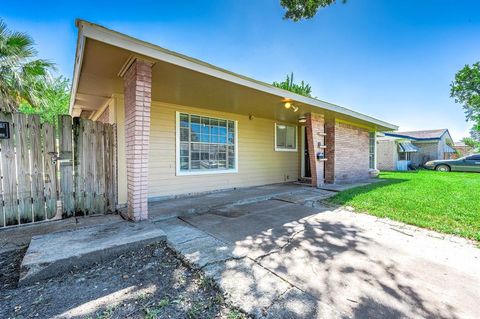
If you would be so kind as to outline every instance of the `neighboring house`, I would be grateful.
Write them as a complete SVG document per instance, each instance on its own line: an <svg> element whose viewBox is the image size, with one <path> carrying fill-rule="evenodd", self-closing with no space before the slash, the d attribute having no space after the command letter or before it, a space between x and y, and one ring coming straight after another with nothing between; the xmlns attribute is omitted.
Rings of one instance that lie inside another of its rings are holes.
<svg viewBox="0 0 480 319"><path fill-rule="evenodd" d="M388 136L379 132L377 135L377 169L381 170L392 171L396 170L401 171L407 171L411 163L411 159L420 149L412 144L413 139L400 137Z"/></svg>
<svg viewBox="0 0 480 319"><path fill-rule="evenodd" d="M456 154L454 154L453 158L458 158L466 156L474 153L474 148L465 144L465 143L462 142L460 140L459 142L455 142L453 147L456 151Z"/></svg>
<svg viewBox="0 0 480 319"><path fill-rule="evenodd" d="M407 132L384 132L385 137L389 137L401 140L402 139L407 140L415 147L415 151L410 152L409 157L409 163L414 166L421 166L428 161L432 160L447 159L452 158L456 151L449 145L453 145L453 141L448 129L439 129L437 130L409 131ZM378 149L379 153L385 151Z"/></svg>
<svg viewBox="0 0 480 319"><path fill-rule="evenodd" d="M375 168L375 132L395 130L397 126L330 103L298 95L125 35L85 21L77 21L78 37L70 110L71 115L117 124L118 184L118 204L127 204L129 216L134 220L147 219L148 201L173 196L232 188L293 181L304 178L314 186L330 183L359 180L369 178L370 170Z"/></svg>

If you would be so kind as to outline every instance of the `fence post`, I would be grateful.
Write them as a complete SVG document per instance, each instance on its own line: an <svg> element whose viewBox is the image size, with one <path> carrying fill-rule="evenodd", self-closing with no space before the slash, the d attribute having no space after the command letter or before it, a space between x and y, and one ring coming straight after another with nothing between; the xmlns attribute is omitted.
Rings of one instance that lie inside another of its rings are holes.
<svg viewBox="0 0 480 319"><path fill-rule="evenodd" d="M57 211L57 174L56 157L57 153L56 148L56 143L55 128L52 124L44 123L42 126L42 137L44 144L44 151L43 155L44 163L44 188L45 186L44 193L46 204L46 215L48 219L52 218L56 215Z"/></svg>
<svg viewBox="0 0 480 319"><path fill-rule="evenodd" d="M105 167L106 163L104 157L105 153L109 151L105 149L104 138L104 127L105 125L101 122L94 122L94 125L96 125L96 132L95 136L96 140L96 147L95 158L96 162L95 183L95 214L104 214L106 209L105 178Z"/></svg>
<svg viewBox="0 0 480 319"><path fill-rule="evenodd" d="M15 225L19 223L18 216L17 198L16 179L15 152L14 153L13 129L12 114L0 112L0 120L9 123L10 129L10 139L1 139L1 156L3 180L3 211L5 218L5 226Z"/></svg>
<svg viewBox="0 0 480 319"><path fill-rule="evenodd" d="M85 207L84 203L85 197L85 190L84 183L85 185L84 170L85 161L84 154L84 145L83 141L84 135L84 120L77 117L73 119L73 138L74 156L74 160L75 202L75 212L80 214L85 215Z"/></svg>
<svg viewBox="0 0 480 319"><path fill-rule="evenodd" d="M15 130L15 148L16 152L17 174L18 202L18 206L20 223L28 223L33 221L32 212L32 200L31 191L30 170L29 151L28 147L29 143L28 124L28 119L27 115L19 113L14 113Z"/></svg>
<svg viewBox="0 0 480 319"><path fill-rule="evenodd" d="M31 180L33 215L35 221L40 221L45 219L45 209L44 186L44 179L42 151L41 137L40 118L38 115L31 115L29 123L30 149L31 159Z"/></svg>
<svg viewBox="0 0 480 319"><path fill-rule="evenodd" d="M60 149L59 148L60 168L60 196L63 206L63 217L69 217L74 215L73 177L73 168L72 125L72 118L68 115L59 115L59 129L60 139L59 143Z"/></svg>

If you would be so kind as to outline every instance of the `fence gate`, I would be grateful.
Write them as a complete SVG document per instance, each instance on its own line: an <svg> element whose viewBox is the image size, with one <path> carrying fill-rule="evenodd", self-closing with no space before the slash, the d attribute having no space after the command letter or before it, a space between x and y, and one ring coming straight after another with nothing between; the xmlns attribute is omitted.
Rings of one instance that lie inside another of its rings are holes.
<svg viewBox="0 0 480 319"><path fill-rule="evenodd" d="M29 223L56 218L92 214L102 214L115 211L117 200L116 129L114 125L71 117L67 115L60 116L56 126L46 123L41 124L39 116L19 113L0 113L0 173L1 177L0 190L0 227Z"/></svg>

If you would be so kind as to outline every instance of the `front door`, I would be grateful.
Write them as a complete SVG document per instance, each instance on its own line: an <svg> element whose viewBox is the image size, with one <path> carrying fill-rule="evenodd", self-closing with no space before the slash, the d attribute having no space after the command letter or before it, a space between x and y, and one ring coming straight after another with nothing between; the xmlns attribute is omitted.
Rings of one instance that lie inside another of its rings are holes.
<svg viewBox="0 0 480 319"><path fill-rule="evenodd" d="M303 143L303 150L304 154L303 158L304 164L304 175L303 177L309 178L311 177L310 158L309 159L308 143L306 127L303 128L304 135L303 133L304 140Z"/></svg>

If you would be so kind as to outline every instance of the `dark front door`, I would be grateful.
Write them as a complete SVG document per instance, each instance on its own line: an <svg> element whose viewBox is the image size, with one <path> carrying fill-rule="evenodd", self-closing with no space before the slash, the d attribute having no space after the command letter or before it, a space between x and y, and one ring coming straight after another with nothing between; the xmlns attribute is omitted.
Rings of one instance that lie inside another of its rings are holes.
<svg viewBox="0 0 480 319"><path fill-rule="evenodd" d="M304 148L304 174L303 178L304 177L310 178L311 176L310 160L309 155L308 146L307 131L305 126L304 128L304 144L303 142Z"/></svg>

